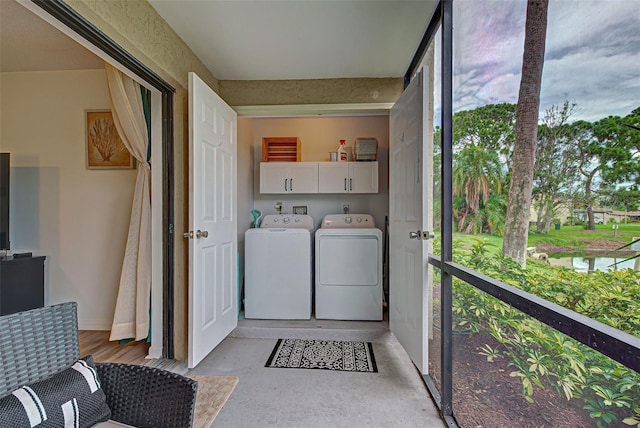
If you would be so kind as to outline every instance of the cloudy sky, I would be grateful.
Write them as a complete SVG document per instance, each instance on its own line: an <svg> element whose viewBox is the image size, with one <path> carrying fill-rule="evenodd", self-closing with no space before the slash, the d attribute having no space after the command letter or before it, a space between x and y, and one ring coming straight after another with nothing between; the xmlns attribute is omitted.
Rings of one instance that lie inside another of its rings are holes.
<svg viewBox="0 0 640 428"><path fill-rule="evenodd" d="M550 0L548 18L547 39L541 98L541 111L554 104L561 104L566 100L577 103L578 108L573 118L593 121L611 115L625 116L640 105L640 0ZM465 110L488 104L502 102L517 103L523 49L526 2L519 0L456 0L454 4L454 111Z"/></svg>

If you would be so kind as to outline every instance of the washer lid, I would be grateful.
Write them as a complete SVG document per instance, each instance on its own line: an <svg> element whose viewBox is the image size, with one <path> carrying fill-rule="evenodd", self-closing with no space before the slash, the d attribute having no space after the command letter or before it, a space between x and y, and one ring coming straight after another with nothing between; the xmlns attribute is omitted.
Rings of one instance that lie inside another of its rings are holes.
<svg viewBox="0 0 640 428"><path fill-rule="evenodd" d="M314 221L312 217L308 215L286 214L278 214L274 215L266 215L262 221L260 228L296 229L306 229L312 231L314 228Z"/></svg>
<svg viewBox="0 0 640 428"><path fill-rule="evenodd" d="M328 215L324 217L321 224L321 228L375 228L375 222L373 216L369 214L334 214L332 215Z"/></svg>

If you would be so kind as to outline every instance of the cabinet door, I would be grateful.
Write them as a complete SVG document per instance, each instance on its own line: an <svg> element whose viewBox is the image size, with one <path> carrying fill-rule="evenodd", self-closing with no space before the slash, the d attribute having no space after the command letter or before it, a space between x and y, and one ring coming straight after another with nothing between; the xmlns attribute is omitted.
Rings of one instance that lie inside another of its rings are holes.
<svg viewBox="0 0 640 428"><path fill-rule="evenodd" d="M289 166L288 163L269 162L260 164L260 193L272 193L276 194L281 193L288 193L289 188L288 185L288 170Z"/></svg>
<svg viewBox="0 0 640 428"><path fill-rule="evenodd" d="M378 193L378 162L349 162L349 179L348 188L351 193Z"/></svg>
<svg viewBox="0 0 640 428"><path fill-rule="evenodd" d="M348 193L349 177L349 164L344 162L320 162L318 165L318 193Z"/></svg>
<svg viewBox="0 0 640 428"><path fill-rule="evenodd" d="M287 188L287 193L318 193L318 162L297 162L289 164L289 180Z"/></svg>

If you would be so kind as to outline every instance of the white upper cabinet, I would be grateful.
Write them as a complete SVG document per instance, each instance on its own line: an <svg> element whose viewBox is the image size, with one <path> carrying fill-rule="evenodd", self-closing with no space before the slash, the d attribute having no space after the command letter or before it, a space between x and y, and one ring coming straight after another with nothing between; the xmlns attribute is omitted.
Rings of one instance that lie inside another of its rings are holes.
<svg viewBox="0 0 640 428"><path fill-rule="evenodd" d="M349 163L345 162L321 162L318 164L319 178L319 193L348 193L349 189Z"/></svg>
<svg viewBox="0 0 640 428"><path fill-rule="evenodd" d="M262 162L260 165L260 193L275 194L301 194L318 193L318 163L314 162Z"/></svg>
<svg viewBox="0 0 640 428"><path fill-rule="evenodd" d="M378 162L318 162L318 193L378 193Z"/></svg>

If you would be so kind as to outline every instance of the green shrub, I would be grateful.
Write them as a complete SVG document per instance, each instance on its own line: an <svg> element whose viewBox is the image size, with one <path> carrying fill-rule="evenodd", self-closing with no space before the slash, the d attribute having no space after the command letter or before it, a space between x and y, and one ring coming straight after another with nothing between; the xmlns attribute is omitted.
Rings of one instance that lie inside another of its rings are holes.
<svg viewBox="0 0 640 428"><path fill-rule="evenodd" d="M581 221L578 217L573 216L569 216L564 224L564 226L582 225L585 222Z"/></svg>
<svg viewBox="0 0 640 428"><path fill-rule="evenodd" d="M621 422L640 428L640 375L611 359L467 284L456 279L454 283L453 317L458 327L464 326L473 333L489 334L501 344L494 349L486 344L480 352L490 362L503 357L514 370L509 374L520 379L523 398L532 403L534 388L551 388L567 400L576 399L583 401L583 406L600 427L620 423L619 412L629 415ZM586 274L570 270L531 263L527 270L508 259L488 252L484 243L478 240L469 250L457 250L454 259L461 264L562 306L636 336L640 335L640 274L630 269Z"/></svg>

